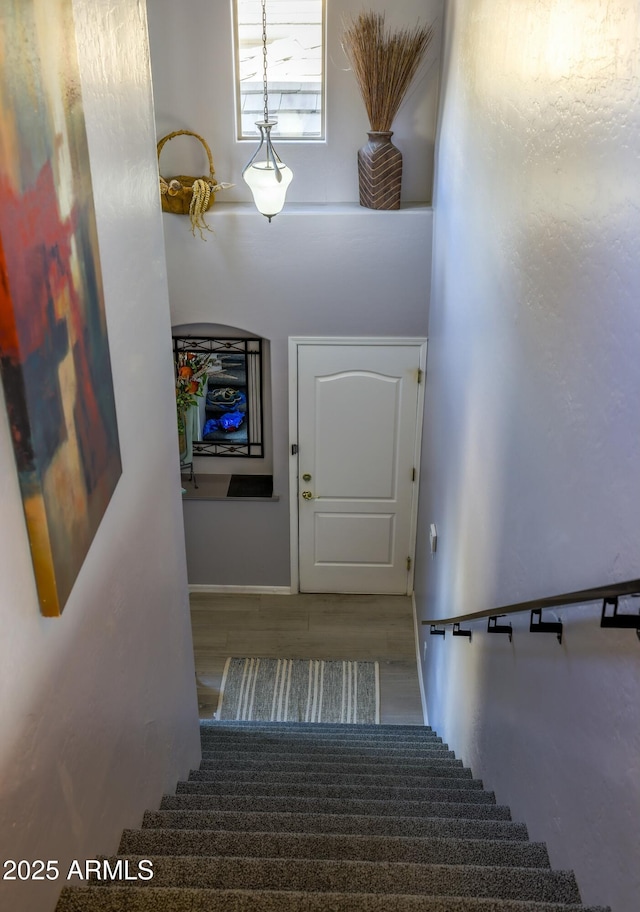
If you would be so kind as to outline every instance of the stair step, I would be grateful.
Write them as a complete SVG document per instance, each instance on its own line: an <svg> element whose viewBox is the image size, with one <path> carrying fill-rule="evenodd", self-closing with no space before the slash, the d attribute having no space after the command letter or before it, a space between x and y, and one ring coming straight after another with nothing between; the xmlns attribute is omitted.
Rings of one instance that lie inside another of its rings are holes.
<svg viewBox="0 0 640 912"><path fill-rule="evenodd" d="M272 762L281 766L303 761L312 765L311 769L321 763L338 763L344 766L363 764L377 766L390 766L395 765L428 767L434 770L446 768L463 768L462 761L455 758L451 752L422 752L418 751L413 754L397 754L381 753L372 749L365 752L309 752L305 753L285 752L281 753L273 752L255 753L251 751L226 751L222 749L202 751L202 759L223 764L238 762L243 764Z"/></svg>
<svg viewBox="0 0 640 912"><path fill-rule="evenodd" d="M241 912L391 912L500 912L609 912L606 908L549 903L457 897L441 897L394 894L379 895L368 893L310 893L275 891L268 892L195 889L147 888L130 887L126 894L122 888L106 886L85 887L63 889L56 912L152 912Z"/></svg>
<svg viewBox="0 0 640 912"><path fill-rule="evenodd" d="M496 820L387 816L382 817L348 814L325 814L251 811L247 812L204 810L177 810L146 811L143 821L143 828L178 828L208 830L214 829L247 831L251 830L277 832L343 834L424 837L444 837L468 839L480 839L524 841L529 838L525 824L508 820Z"/></svg>
<svg viewBox="0 0 640 912"><path fill-rule="evenodd" d="M463 766L459 760L427 761L420 763L409 763L387 761L383 763L376 763L371 757L361 763L356 760L345 762L328 762L324 759L315 762L312 758L303 760L291 760L287 754L285 759L261 759L258 755L236 760L222 759L204 752L201 768L223 769L235 775L236 771L261 771L268 775L272 772L288 773L327 774L340 777L344 774L368 774L397 776L404 775L427 777L431 776L461 778L472 778L472 770Z"/></svg>
<svg viewBox="0 0 640 912"><path fill-rule="evenodd" d="M398 759L419 760L455 760L455 754L443 745L437 744L426 747L395 747L387 746L379 747L366 742L351 745L347 744L337 745L333 742L308 744L296 742L266 742L256 746L248 742L241 745L227 745L217 739L211 739L210 743L203 744L203 753L212 754L229 759L241 759L256 754L262 757L266 756L278 758L304 757L308 756L317 757L357 759L374 757L377 762L394 761Z"/></svg>
<svg viewBox="0 0 640 912"><path fill-rule="evenodd" d="M215 729L201 732L201 744L213 742L243 744L250 742L257 745L264 743L282 743L319 744L334 743L340 745L372 744L382 746L387 744L412 746L421 745L427 746L443 744L442 738L431 732L420 734L403 733L399 734L370 732L333 735L331 733L295 732L278 733L269 731L263 732L239 732Z"/></svg>
<svg viewBox="0 0 640 912"><path fill-rule="evenodd" d="M148 855L163 855L316 858L320 859L406 862L423 864L476 865L493 865L542 868L550 866L545 844L537 843L479 839L423 838L324 834L221 831L212 831L193 829L124 830L117 854Z"/></svg>
<svg viewBox="0 0 640 912"><path fill-rule="evenodd" d="M137 872L141 861L152 862L153 880L138 882L139 886L195 887L211 889L256 890L291 890L321 892L356 892L395 893L401 887L403 893L452 896L467 896L547 902L580 903L580 897L573 872L536 868L466 865L440 865L379 862L287 858L203 857L185 856L177 857L125 855L107 859L113 868L118 860L128 863L129 872Z"/></svg>
<svg viewBox="0 0 640 912"><path fill-rule="evenodd" d="M483 786L482 780L462 777L412 776L398 775L393 770L385 772L379 770L377 774L346 773L339 777L339 784L351 786L374 786L412 788L448 788L481 790ZM233 772L233 782L307 783L312 781L315 786L335 785L337 781L335 774L315 774L311 777L306 773L272 770L267 773L257 770L249 770L242 768ZM225 781L229 779L229 773L226 768L207 761L197 770L192 770L189 774L189 781Z"/></svg>
<svg viewBox="0 0 640 912"><path fill-rule="evenodd" d="M267 751L283 752L312 753L326 751L338 752L347 751L352 753L361 750L374 750L378 752L390 751L395 755L402 752L447 751L451 750L448 744L437 738L399 740L388 737L378 739L373 737L360 739L353 738L345 739L333 739L327 736L319 737L309 735L290 736L284 737L268 736L251 739L247 736L239 737L228 734L219 735L215 733L209 736L201 737L200 742L203 750L250 750L260 753Z"/></svg>
<svg viewBox="0 0 640 912"><path fill-rule="evenodd" d="M326 732L340 734L375 732L373 733L390 733L396 735L403 732L416 733L421 732L428 733L433 731L430 726L416 725L372 724L374 723L361 724L289 722L262 722L223 720L200 720L200 729L202 733L211 730L248 730L254 732L268 731L281 733L290 732L302 732L307 731L317 733Z"/></svg>
<svg viewBox="0 0 640 912"><path fill-rule="evenodd" d="M510 820L510 811L508 807L489 804L426 801L422 802L402 801L390 802L359 799L301 798L258 796L222 796L202 794L181 794L172 796L164 796L160 806L160 810L210 810L321 813L328 814L365 814L383 816L453 817L469 819Z"/></svg>
<svg viewBox="0 0 640 912"><path fill-rule="evenodd" d="M235 795L256 796L327 798L357 799L383 801L445 801L495 804L495 796L493 792L476 789L435 788L408 788L397 786L318 785L311 780L305 784L280 782L271 783L267 781L255 782L246 782L231 780L216 781L205 778L199 778L196 771L188 781L177 782L176 794L205 794L230 796Z"/></svg>

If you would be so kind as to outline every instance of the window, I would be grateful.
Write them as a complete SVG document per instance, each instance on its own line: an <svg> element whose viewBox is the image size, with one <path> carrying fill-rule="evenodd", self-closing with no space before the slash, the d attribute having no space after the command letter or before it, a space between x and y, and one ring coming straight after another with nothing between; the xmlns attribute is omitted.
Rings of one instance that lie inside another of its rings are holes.
<svg viewBox="0 0 640 912"><path fill-rule="evenodd" d="M262 352L262 340L258 338L246 338L238 339L184 336L174 336L173 341L176 378L180 377L181 369L196 365L203 372L202 393L196 396L196 403L187 410L193 409L192 422L186 422L190 439L185 445L191 447L193 456L242 456L263 457Z"/></svg>
<svg viewBox="0 0 640 912"><path fill-rule="evenodd" d="M302 140L319 140L324 138L324 0L267 0L267 51L269 114L279 122L271 131L274 137ZM258 0L235 0L238 135L239 139L256 137L260 134L254 122L263 120L264 103L263 94L262 3Z"/></svg>

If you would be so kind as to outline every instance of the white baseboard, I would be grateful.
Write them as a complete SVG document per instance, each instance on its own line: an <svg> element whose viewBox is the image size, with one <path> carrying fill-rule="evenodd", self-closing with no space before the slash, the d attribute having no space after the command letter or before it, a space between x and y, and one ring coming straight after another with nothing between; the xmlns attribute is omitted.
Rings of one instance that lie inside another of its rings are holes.
<svg viewBox="0 0 640 912"><path fill-rule="evenodd" d="M187 587L190 593L220 594L239 595L267 594L284 595L290 595L294 592L290 586L252 586L230 585L200 584L191 584Z"/></svg>
<svg viewBox="0 0 640 912"><path fill-rule="evenodd" d="M413 592L411 597L412 603L414 626L414 638L415 642L417 670L422 708L423 718L425 726L429 725L428 717L428 713L421 658L420 653L420 649L419 628L417 616L417 608L415 598L415 593Z"/></svg>

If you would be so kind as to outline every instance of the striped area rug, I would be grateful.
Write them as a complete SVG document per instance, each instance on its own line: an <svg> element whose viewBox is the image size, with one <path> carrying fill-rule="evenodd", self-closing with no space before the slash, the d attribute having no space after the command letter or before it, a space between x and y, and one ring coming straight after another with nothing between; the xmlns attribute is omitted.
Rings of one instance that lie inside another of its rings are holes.
<svg viewBox="0 0 640 912"><path fill-rule="evenodd" d="M214 717L219 720L238 720L300 722L351 723L370 724L380 722L379 666L376 662L249 658L227 658L225 665L217 710Z"/></svg>

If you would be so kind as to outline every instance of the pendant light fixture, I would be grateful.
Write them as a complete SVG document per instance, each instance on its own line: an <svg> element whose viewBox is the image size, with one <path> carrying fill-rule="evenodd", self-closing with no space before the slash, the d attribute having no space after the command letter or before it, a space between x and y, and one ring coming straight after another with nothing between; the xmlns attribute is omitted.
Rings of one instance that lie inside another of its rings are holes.
<svg viewBox="0 0 640 912"><path fill-rule="evenodd" d="M262 27L264 120L256 123L261 135L259 146L241 174L252 192L256 207L269 221L283 209L286 193L293 176L291 169L282 162L272 145L271 136L271 129L277 124L277 120L269 118L268 103L267 68L266 0L262 0ZM263 157L258 157L264 148Z"/></svg>

